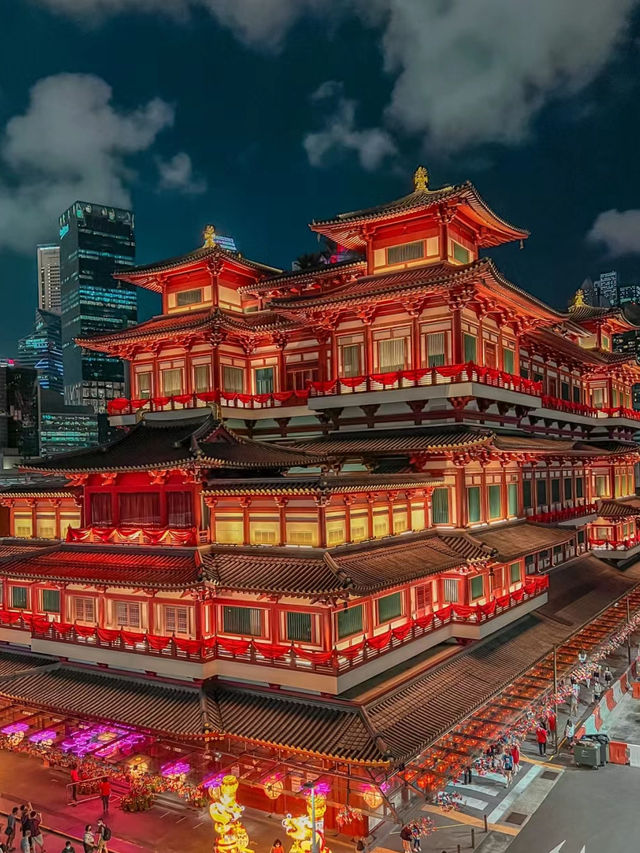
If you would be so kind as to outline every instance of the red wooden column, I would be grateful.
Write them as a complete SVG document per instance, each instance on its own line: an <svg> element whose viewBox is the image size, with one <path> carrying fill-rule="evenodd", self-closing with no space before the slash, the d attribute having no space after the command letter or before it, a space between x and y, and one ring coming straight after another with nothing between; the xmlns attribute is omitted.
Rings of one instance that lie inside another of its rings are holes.
<svg viewBox="0 0 640 853"><path fill-rule="evenodd" d="M209 519L210 541L215 543L216 539L216 517L215 515L217 502L217 498L213 497L208 497L205 499L209 510Z"/></svg>
<svg viewBox="0 0 640 853"><path fill-rule="evenodd" d="M421 367L421 341L420 334L419 311L414 310L410 312L412 319L412 358L411 369L416 370ZM425 357L428 364L428 352Z"/></svg>
<svg viewBox="0 0 640 853"><path fill-rule="evenodd" d="M223 385L220 367L220 358L219 347L223 340L223 333L219 330L212 330L210 337L210 341L212 348L212 390L222 389Z"/></svg>
<svg viewBox="0 0 640 853"><path fill-rule="evenodd" d="M150 590L150 597L148 603L148 622L147 633L153 635L156 633L156 622L155 613L156 603L155 599L157 591L156 589Z"/></svg>
<svg viewBox="0 0 640 853"><path fill-rule="evenodd" d="M243 538L244 544L250 544L250 520L249 509L251 505L251 498L245 496L240 498L240 504L243 510Z"/></svg>
<svg viewBox="0 0 640 853"><path fill-rule="evenodd" d="M429 529L433 527L433 521L432 498L434 489L432 486L424 489L424 503L425 523L425 527Z"/></svg>
<svg viewBox="0 0 640 853"><path fill-rule="evenodd" d="M32 525L32 538L37 537L37 501L34 499L29 499L28 503L31 509Z"/></svg>
<svg viewBox="0 0 640 853"><path fill-rule="evenodd" d="M62 538L62 532L60 528L60 514L61 500L56 498L53 502L55 517L55 535L58 539Z"/></svg>
<svg viewBox="0 0 640 853"><path fill-rule="evenodd" d="M394 507L394 503L397 497L397 492L387 492L388 507L387 505L388 513L388 518L389 534L393 534Z"/></svg>
<svg viewBox="0 0 640 853"><path fill-rule="evenodd" d="M371 539L373 538L373 505L375 501L375 497L369 493L367 496L368 522L368 538Z"/></svg>
<svg viewBox="0 0 640 853"><path fill-rule="evenodd" d="M343 501L345 508L345 538L346 542L351 542L351 506L353 502L353 497L345 495L343 497Z"/></svg>
<svg viewBox="0 0 640 853"><path fill-rule="evenodd" d="M328 360L327 345L329 338L329 333L325 331L320 331L315 334L318 344L318 378L320 382L327 381L327 362ZM335 367L333 371L334 377L337 373Z"/></svg>
<svg viewBox="0 0 640 853"><path fill-rule="evenodd" d="M481 521L486 523L489 517L488 496L488 492L486 470L486 465L481 461L481 494L480 499Z"/></svg>
<svg viewBox="0 0 640 853"><path fill-rule="evenodd" d="M464 358L462 327L461 307L458 306L451 308L451 303L450 305L452 324L452 360L453 364L461 364Z"/></svg>
<svg viewBox="0 0 640 853"><path fill-rule="evenodd" d="M507 475L506 470L507 461L504 459L501 460L501 493L502 515L503 519L507 519L509 515L508 500Z"/></svg>
<svg viewBox="0 0 640 853"><path fill-rule="evenodd" d="M319 547L326 547L327 538L326 531L326 508L329 501L326 497L321 495L314 498L315 503L318 510L318 541Z"/></svg>
<svg viewBox="0 0 640 853"><path fill-rule="evenodd" d="M280 540L280 545L284 545L286 542L286 507L288 503L288 498L278 496L274 499L278 508L279 516Z"/></svg>

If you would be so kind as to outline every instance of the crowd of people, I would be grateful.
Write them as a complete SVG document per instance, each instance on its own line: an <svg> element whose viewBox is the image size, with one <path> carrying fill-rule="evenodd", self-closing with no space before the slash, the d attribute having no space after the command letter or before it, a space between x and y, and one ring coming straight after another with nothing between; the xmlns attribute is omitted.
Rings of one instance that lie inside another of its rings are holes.
<svg viewBox="0 0 640 853"><path fill-rule="evenodd" d="M42 827L42 814L31 806L31 802L20 806L15 806L7 817L7 822L1 834L0 853L47 853ZM108 853L108 843L112 836L111 830L103 818L98 818L95 831L91 824L86 825L82 840L82 850L77 852L70 839L66 839L61 853ZM107 812L108 806L103 796L103 807Z"/></svg>

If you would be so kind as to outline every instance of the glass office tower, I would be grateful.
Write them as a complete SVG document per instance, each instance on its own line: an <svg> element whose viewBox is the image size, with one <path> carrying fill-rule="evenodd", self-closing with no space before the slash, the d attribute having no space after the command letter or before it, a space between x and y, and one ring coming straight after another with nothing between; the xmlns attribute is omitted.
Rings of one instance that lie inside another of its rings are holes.
<svg viewBox="0 0 640 853"><path fill-rule="evenodd" d="M61 277L62 336L65 402L72 405L90 405L97 412L105 412L107 400L127 395L126 372L123 362L100 353L85 351L74 343L75 338L124 329L137 322L137 294L134 285L112 279L114 269L133 265L135 253L134 218L132 211L78 201L61 215L59 220Z"/></svg>
<svg viewBox="0 0 640 853"><path fill-rule="evenodd" d="M60 315L36 308L34 325L32 331L18 341L18 359L21 366L32 368L36 370L40 387L50 390L62 395L64 390L63 375L61 330L61 320Z"/></svg>

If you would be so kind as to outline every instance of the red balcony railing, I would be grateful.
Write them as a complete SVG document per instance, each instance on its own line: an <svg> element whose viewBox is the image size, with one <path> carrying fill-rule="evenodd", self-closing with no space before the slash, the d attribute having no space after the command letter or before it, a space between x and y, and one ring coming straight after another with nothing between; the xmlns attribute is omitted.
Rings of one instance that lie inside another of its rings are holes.
<svg viewBox="0 0 640 853"><path fill-rule="evenodd" d="M107 403L108 415L119 415L132 414L140 410L156 412L196 408L204 408L212 403L219 403L224 406L245 409L256 409L305 405L310 392L306 389L260 394L246 394L216 390L193 394L185 394L170 396L161 396L144 399L115 398Z"/></svg>
<svg viewBox="0 0 640 853"><path fill-rule="evenodd" d="M638 411L624 407L618 407L616 408L603 408L599 410L608 417L619 418L626 418L634 420L640 420L640 411Z"/></svg>
<svg viewBox="0 0 640 853"><path fill-rule="evenodd" d="M597 503L590 503L582 506L572 507L538 514L526 517L529 521L540 523L556 523L590 515L597 512Z"/></svg>
<svg viewBox="0 0 640 853"><path fill-rule="evenodd" d="M603 549L613 551L622 551L629 550L640 544L640 534L622 539L602 539L589 537L589 546L592 548Z"/></svg>
<svg viewBox="0 0 640 853"><path fill-rule="evenodd" d="M598 415L598 409L594 407L585 404L562 399L547 395L542 395L542 407L557 411L594 417Z"/></svg>
<svg viewBox="0 0 640 853"><path fill-rule="evenodd" d="M0 625L30 632L34 638L130 653L181 659L196 662L219 660L317 672L321 674L339 675L449 625L461 624L480 625L545 593L549 584L548 575L537 575L527 579L524 586L482 605L449 604L434 613L411 619L405 624L372 637L362 636L346 648L327 650L306 649L293 643L271 643L253 639L212 637L203 639L190 639L171 636L159 636L143 633L52 621L43 616L14 611L0 610Z"/></svg>
<svg viewBox="0 0 640 853"><path fill-rule="evenodd" d="M208 531L200 531L196 528L172 528L168 527L156 528L91 526L84 528L67 528L66 542L77 542L97 544L115 543L120 544L195 546L206 543L208 539Z"/></svg>

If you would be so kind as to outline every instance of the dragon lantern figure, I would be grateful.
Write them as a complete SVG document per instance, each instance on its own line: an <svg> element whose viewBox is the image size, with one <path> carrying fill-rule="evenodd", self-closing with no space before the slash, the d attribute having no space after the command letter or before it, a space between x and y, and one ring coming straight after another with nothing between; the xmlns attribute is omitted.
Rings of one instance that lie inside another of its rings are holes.
<svg viewBox="0 0 640 853"><path fill-rule="evenodd" d="M281 821L287 833L293 841L290 853L311 853L312 847L312 804L308 797L307 802L307 815L296 817L289 815ZM323 794L316 792L315 797L316 843L318 853L332 853L325 843L324 833L317 828L317 824L322 821L326 810L326 799Z"/></svg>
<svg viewBox="0 0 640 853"><path fill-rule="evenodd" d="M224 775L218 786L211 786L208 790L209 795L213 801L209 808L210 816L214 823L214 827L218 837L215 844L215 853L254 853L249 848L249 839L247 831L239 819L245 808L238 804L236 797L238 786L238 779L232 775Z"/></svg>

